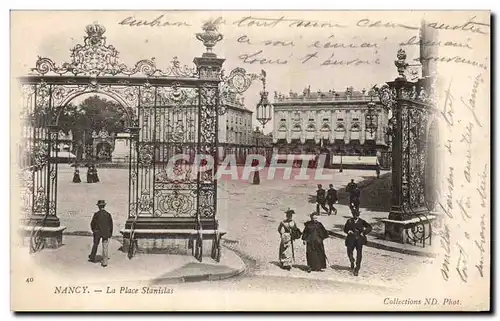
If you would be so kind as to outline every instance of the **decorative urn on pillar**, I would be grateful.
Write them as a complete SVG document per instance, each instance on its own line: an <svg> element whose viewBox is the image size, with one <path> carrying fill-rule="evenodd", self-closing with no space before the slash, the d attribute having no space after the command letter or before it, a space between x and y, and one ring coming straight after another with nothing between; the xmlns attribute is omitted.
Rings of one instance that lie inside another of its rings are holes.
<svg viewBox="0 0 500 321"><path fill-rule="evenodd" d="M201 41L206 48L207 52L202 55L204 57L216 57L216 54L212 52L213 47L220 41L223 39L223 35L218 32L216 23L212 21L208 21L203 24L202 29L205 31L202 33L196 33L196 38Z"/></svg>

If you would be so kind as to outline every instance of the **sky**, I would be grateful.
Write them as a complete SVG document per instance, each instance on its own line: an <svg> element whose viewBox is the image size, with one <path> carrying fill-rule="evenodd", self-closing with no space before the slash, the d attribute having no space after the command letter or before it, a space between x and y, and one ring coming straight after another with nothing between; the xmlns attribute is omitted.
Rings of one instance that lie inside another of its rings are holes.
<svg viewBox="0 0 500 321"><path fill-rule="evenodd" d="M290 90L301 93L305 87L311 86L311 91L334 89L340 91L351 85L356 91L392 80L398 75L394 62L399 44L417 36L422 14L379 12L375 14L361 11L355 12L311 12L291 11L287 12L253 11L244 12L230 11L188 11L95 11L91 12L59 11L55 12L13 12L11 21L12 31L12 52L13 74L23 75L34 67L38 56L50 58L59 65L70 60L70 49L83 41L85 26L94 22L104 25L108 44L112 44L120 53L120 61L132 67L137 61L154 57L158 67L164 70L175 55L182 63L193 67L192 61L195 56L199 56L205 51L201 42L197 40L195 34L200 31L204 21L218 19L220 31L224 38L212 50L220 57L226 59L223 67L227 76L233 68L244 67L248 73L260 73L263 68L267 74L267 88L272 98L275 91L287 94ZM247 108L255 112L262 84L256 80L244 95ZM407 62L418 57L418 45L405 46L408 55ZM131 26L140 21L151 22L156 20L156 25ZM265 129L266 133L273 129L270 121ZM254 127L259 125L254 118Z"/></svg>

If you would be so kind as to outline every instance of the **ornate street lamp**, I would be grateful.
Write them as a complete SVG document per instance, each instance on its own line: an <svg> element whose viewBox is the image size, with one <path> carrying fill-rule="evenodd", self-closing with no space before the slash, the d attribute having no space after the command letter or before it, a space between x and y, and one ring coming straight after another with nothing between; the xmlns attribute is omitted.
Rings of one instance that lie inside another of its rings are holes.
<svg viewBox="0 0 500 321"><path fill-rule="evenodd" d="M266 90L266 72L263 70L261 70L261 76L260 78L263 84L263 89L260 93L260 100L256 107L256 111L257 115L256 118L262 125L265 129L265 125L271 120L272 116L272 106L268 99L268 94L269 94ZM258 171L254 173L253 184L258 185L260 184L260 176ZM259 133L254 133L257 137L257 144L258 144L258 140L260 135L260 130ZM257 145L257 149L260 147Z"/></svg>
<svg viewBox="0 0 500 321"><path fill-rule="evenodd" d="M271 120L272 116L272 106L269 101L268 98L268 94L269 94L266 90L266 73L263 69L261 72L261 78L263 85L263 89L260 93L260 100L256 108L257 115L256 117L258 121L262 124L264 128L267 123Z"/></svg>
<svg viewBox="0 0 500 321"><path fill-rule="evenodd" d="M370 135L373 135L374 131L375 133L377 129L377 120L376 103L373 102L373 98L376 94L375 90L372 88L369 92L368 94L370 98L370 102L367 105L366 123L365 127L366 131L370 133Z"/></svg>

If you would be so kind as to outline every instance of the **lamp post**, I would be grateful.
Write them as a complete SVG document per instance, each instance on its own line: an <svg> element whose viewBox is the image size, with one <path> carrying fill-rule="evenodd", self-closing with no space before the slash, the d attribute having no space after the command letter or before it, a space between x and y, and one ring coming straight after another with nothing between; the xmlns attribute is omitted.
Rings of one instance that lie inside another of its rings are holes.
<svg viewBox="0 0 500 321"><path fill-rule="evenodd" d="M269 101L268 98L268 94L269 94L266 90L266 73L263 69L261 73L261 78L263 85L263 89L260 93L260 100L256 108L257 115L256 118L262 125L264 129L266 125L272 117L272 106Z"/></svg>
<svg viewBox="0 0 500 321"><path fill-rule="evenodd" d="M263 89L260 93L260 100L256 107L256 111L257 115L256 118L262 125L265 129L265 125L271 120L272 116L272 106L268 99L268 94L269 94L266 90L266 72L262 69L260 78L263 84ZM259 173L260 172L256 171L253 179L253 184L258 185L260 184L260 178ZM256 137L257 149L259 149L258 142L259 138L257 137L260 135L260 131L255 133Z"/></svg>
<svg viewBox="0 0 500 321"><path fill-rule="evenodd" d="M370 134L370 137L377 129L376 120L374 123L374 119L377 115L376 110L376 105L373 101L373 98L376 94L372 87L368 94L370 98L370 102L367 105L366 125L365 128Z"/></svg>
<svg viewBox="0 0 500 321"><path fill-rule="evenodd" d="M342 160L343 156L343 149L341 149L340 154L340 158L341 156L340 161L340 167L339 172L343 172L343 162L342 164L343 158Z"/></svg>

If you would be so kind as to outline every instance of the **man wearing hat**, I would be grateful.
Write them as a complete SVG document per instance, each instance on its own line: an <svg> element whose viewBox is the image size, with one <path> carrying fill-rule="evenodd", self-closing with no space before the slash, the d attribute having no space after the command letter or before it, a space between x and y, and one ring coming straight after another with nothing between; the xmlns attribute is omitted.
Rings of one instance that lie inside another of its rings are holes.
<svg viewBox="0 0 500 321"><path fill-rule="evenodd" d="M359 271L362 258L362 251L363 245L366 245L367 241L366 235L372 231L372 226L367 222L359 217L360 215L359 210L353 210L353 218L349 218L346 222L344 227L344 231L347 235L345 241L345 245L347 248L347 252L349 260L351 264L351 269L356 277ZM356 259L355 261L353 254L355 248L356 250Z"/></svg>
<svg viewBox="0 0 500 321"><path fill-rule="evenodd" d="M106 267L108 263L108 245L109 239L112 235L113 231L113 222L111 214L104 209L106 204L105 200L99 200L96 205L98 206L99 210L95 212L91 221L91 229L93 233L93 244L91 252L89 256L89 262L95 262L96 255L99 243L102 238L102 259L101 266Z"/></svg>

